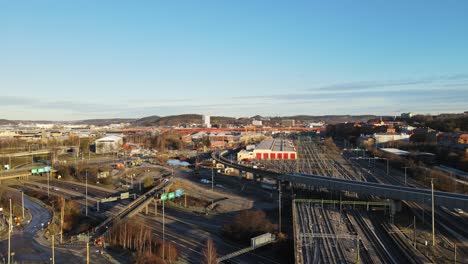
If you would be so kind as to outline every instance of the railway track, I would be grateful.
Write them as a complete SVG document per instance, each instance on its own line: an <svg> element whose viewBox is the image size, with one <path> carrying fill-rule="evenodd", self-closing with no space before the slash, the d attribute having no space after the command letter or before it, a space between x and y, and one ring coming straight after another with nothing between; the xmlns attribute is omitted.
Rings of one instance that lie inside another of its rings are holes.
<svg viewBox="0 0 468 264"><path fill-rule="evenodd" d="M366 245L371 245L369 244L371 243L367 242L367 237L360 237L357 243L360 243L360 252L359 252L361 259L363 263L381 263L380 261L378 262L375 260L375 256L371 255L369 247ZM362 231L358 231L357 224L353 224L354 219L350 215L346 213L342 213L344 223L345 223L346 227L350 232L352 235L356 235L356 236L360 233L362 233Z"/></svg>
<svg viewBox="0 0 468 264"><path fill-rule="evenodd" d="M321 258L318 263L337 263L337 261L336 257L333 253L333 251L331 247L329 239L325 238L321 238L323 239L317 239L317 243L321 246L319 249L322 254ZM320 211L316 210L315 206L311 207L306 207L310 211L308 212L311 216L312 214L313 224L315 228L314 234L315 233L329 234L328 233L326 229L322 215L321 216Z"/></svg>
<svg viewBox="0 0 468 264"><path fill-rule="evenodd" d="M300 233L309 234L309 235L300 238L301 263L348 263L346 256L343 251L342 243L337 238L333 237L336 233L332 225L327 211L320 207L314 206L311 204L303 204L297 207L299 218L299 223Z"/></svg>
<svg viewBox="0 0 468 264"><path fill-rule="evenodd" d="M334 239L332 240L328 239L330 244L332 247L333 254L334 256L338 256L338 263L346 263L346 258L343 252L340 240L338 239ZM330 234L336 234L335 230L331 224L331 220L329 216L328 211L326 210L322 207L320 207L321 214L323 215L323 218L325 226L325 232L329 233Z"/></svg>
<svg viewBox="0 0 468 264"><path fill-rule="evenodd" d="M438 206L435 211L436 227L437 230L444 230L446 234L450 236L451 240L444 234L438 232L436 236L445 241L449 241L458 240L461 245L458 249L459 253L468 256L468 231L465 226L468 226L468 220L447 212L444 208ZM368 177L374 182L405 186L405 182L404 177L396 176L391 173L387 175L383 169L379 168L376 168L373 173L368 173ZM431 208L427 209L425 205L414 202L403 201L413 213L420 221L428 223L432 217L431 212ZM407 181L409 182L408 187L425 187L413 181ZM400 238L398 238L394 235L392 235L396 243L400 243L397 241L406 235L400 233ZM353 164L361 168L362 164L358 162L353 162ZM420 255L424 256L422 252L418 251ZM381 175L385 174L385 176Z"/></svg>
<svg viewBox="0 0 468 264"><path fill-rule="evenodd" d="M397 247L401 249L400 252L404 255L400 258L405 259L405 263L412 263L416 264L431 263L431 260L430 260L420 252L416 250L409 244L407 239L404 239L404 236L397 227L388 223L383 222L381 227L388 236L397 246Z"/></svg>
<svg viewBox="0 0 468 264"><path fill-rule="evenodd" d="M384 263L394 263L399 264L401 260L395 258L395 256L388 250L387 246L380 238L374 229L369 228L374 225L365 219L362 214L354 211L351 214L359 227L363 232L364 235L368 240L372 244L378 258Z"/></svg>
<svg viewBox="0 0 468 264"><path fill-rule="evenodd" d="M363 256L371 263L391 263L401 263L399 258L395 258L394 255L399 255L404 257L409 261L406 263L419 263L417 259L425 259L425 257L417 251L415 252L416 257L410 253L406 252L407 251L411 252L413 250L404 243L403 234L391 233L390 239L385 243L378 237L383 235L388 231L379 226L382 223L373 223L369 220L365 220L363 216L358 212L354 212L353 215L357 226L360 230L372 244L372 247L378 257L378 260L365 253ZM328 164L334 172L333 174L342 178L365 180L366 178L372 181L372 177L365 177L366 172L359 167L357 171L360 176L358 177L356 172L356 168L349 162L350 166L346 166L339 162L333 161ZM402 180L397 177L388 176L390 183L401 185ZM398 253L393 253L387 249L387 243L393 244L393 246L398 250L392 250ZM383 182L379 179L375 179L374 182ZM371 229L370 226L375 226L375 229ZM379 236L376 232L380 232ZM317 150L317 147L312 149Z"/></svg>

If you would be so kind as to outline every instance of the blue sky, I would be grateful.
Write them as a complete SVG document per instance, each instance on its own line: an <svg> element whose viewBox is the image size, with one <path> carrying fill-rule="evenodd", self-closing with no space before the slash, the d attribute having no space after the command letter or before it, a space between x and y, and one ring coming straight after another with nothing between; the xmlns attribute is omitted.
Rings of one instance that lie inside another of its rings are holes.
<svg viewBox="0 0 468 264"><path fill-rule="evenodd" d="M71 1L0 1L0 118L70 120L91 118L136 117L190 113L237 116L311 114L392 114L410 111L421 113L457 112L468 110L468 0L428 1L371 0L301 1L228 1L117 1L93 0Z"/></svg>

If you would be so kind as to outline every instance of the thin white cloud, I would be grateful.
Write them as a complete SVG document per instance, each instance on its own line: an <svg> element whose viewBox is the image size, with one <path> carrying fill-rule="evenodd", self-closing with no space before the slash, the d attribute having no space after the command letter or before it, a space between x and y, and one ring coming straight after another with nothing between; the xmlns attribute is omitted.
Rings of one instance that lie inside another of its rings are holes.
<svg viewBox="0 0 468 264"><path fill-rule="evenodd" d="M375 81L366 81L356 82L340 83L313 88L309 89L312 90L341 91L358 90L364 90L381 88L394 87L398 87L415 86L431 84L447 85L447 82L459 81L468 80L468 74L454 74L452 75L443 75L433 76L416 79L397 80Z"/></svg>

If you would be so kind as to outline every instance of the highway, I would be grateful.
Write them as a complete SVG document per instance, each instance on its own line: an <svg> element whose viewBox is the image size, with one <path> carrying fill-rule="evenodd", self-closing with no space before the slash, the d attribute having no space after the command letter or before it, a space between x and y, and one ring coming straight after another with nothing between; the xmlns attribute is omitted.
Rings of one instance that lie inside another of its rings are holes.
<svg viewBox="0 0 468 264"><path fill-rule="evenodd" d="M49 263L51 256L50 240L49 242L42 233L41 228L41 224L46 223L51 220L51 215L49 211L33 200L25 196L25 208L30 211L33 217L30 223L21 231L15 228L12 238L12 251L15 252L14 260L23 263ZM59 247L57 242L57 246L55 254L56 263L84 263L85 249L69 249ZM91 258L98 263L110 263L101 255L96 253L94 246L91 249ZM7 241L3 240L0 244L1 251L4 257L8 254L6 254Z"/></svg>
<svg viewBox="0 0 468 264"><path fill-rule="evenodd" d="M0 158L18 157L27 156L31 156L31 155L35 156L49 154L53 151L50 150L39 150L35 151L31 151L19 152L14 153L0 154Z"/></svg>

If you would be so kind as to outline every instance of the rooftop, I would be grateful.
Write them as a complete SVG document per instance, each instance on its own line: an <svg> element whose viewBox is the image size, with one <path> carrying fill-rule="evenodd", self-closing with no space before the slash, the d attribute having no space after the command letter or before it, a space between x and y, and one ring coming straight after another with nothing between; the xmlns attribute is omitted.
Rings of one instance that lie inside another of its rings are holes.
<svg viewBox="0 0 468 264"><path fill-rule="evenodd" d="M99 138L101 139L96 140L96 142L110 142L122 140L122 138L117 136L106 136L108 137Z"/></svg>
<svg viewBox="0 0 468 264"><path fill-rule="evenodd" d="M410 154L409 152L402 150L394 148L380 148L380 150L381 150L388 153L394 154L400 156L406 156Z"/></svg>
<svg viewBox="0 0 468 264"><path fill-rule="evenodd" d="M292 141L288 140L276 139L270 138L262 141L256 148L257 149L261 150L282 151L296 151L296 150Z"/></svg>

